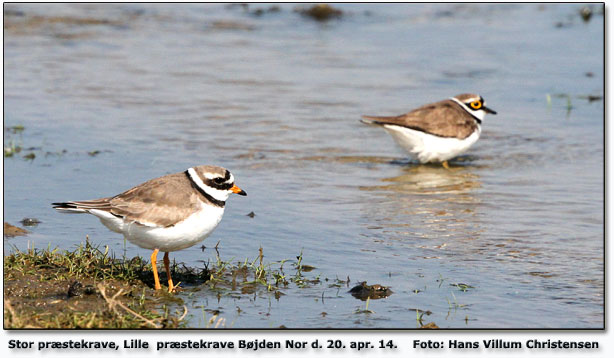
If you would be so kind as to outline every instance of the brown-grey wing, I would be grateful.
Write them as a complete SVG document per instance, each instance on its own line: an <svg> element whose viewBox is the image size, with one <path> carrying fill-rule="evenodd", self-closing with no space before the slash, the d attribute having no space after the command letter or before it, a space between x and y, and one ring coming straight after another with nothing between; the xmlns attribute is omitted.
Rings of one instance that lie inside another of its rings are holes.
<svg viewBox="0 0 614 358"><path fill-rule="evenodd" d="M443 137L449 137L462 139L467 137L473 133L477 126L473 118L467 116L467 113L451 100L446 100L421 107L399 116L391 117L366 117L378 124L388 124L397 125Z"/></svg>
<svg viewBox="0 0 614 358"><path fill-rule="evenodd" d="M168 227L178 223L198 209L198 201L196 193L189 187L186 187L187 181L183 181L181 177L168 177L154 179L142 184L114 197L110 201L112 214L123 217L128 220L133 221L146 226L159 226Z"/></svg>

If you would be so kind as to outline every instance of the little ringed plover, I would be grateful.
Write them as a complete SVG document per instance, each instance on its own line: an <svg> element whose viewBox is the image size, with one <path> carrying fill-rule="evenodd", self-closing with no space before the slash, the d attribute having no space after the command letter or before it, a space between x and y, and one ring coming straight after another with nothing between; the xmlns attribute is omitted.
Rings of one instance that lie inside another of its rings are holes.
<svg viewBox="0 0 614 358"><path fill-rule="evenodd" d="M174 291L175 287L171 279L169 263L169 252L185 249L194 245L209 236L222 219L227 198L233 193L245 196L246 192L235 185L233 175L225 168L203 165L190 168L183 172L168 175L150 180L115 196L92 200L60 202L51 204L57 211L68 213L88 213L98 217L103 224L112 231L123 234L127 240L140 247L153 250L151 260L156 290L161 288L158 276L156 262L158 251L164 251L164 263L167 273L169 293Z"/></svg>
<svg viewBox="0 0 614 358"><path fill-rule="evenodd" d="M402 115L386 117L372 116L363 116L362 122L381 126L388 131L396 142L422 163L435 162L442 162L443 166L448 168L447 161L463 153L478 140L481 133L481 125L486 113L496 114L495 111L485 106L485 100L478 94L461 94L435 103L425 105Z"/></svg>

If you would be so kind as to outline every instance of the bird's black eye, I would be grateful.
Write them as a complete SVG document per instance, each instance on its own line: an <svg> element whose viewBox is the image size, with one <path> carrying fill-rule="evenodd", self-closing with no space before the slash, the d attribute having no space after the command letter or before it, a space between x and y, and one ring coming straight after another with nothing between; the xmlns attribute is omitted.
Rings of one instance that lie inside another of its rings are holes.
<svg viewBox="0 0 614 358"><path fill-rule="evenodd" d="M225 179L221 177L217 177L212 180L217 184L223 184L225 181Z"/></svg>

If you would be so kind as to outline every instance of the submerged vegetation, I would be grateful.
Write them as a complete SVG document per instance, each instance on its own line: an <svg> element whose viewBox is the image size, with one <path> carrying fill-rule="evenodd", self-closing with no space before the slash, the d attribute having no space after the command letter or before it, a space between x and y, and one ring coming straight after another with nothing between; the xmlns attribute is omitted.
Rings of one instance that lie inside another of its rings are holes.
<svg viewBox="0 0 614 358"><path fill-rule="evenodd" d="M24 133L26 128L22 125L15 125L6 127L4 127L4 141L3 152L5 158L16 158L21 157L23 160L33 162L36 158L61 157L68 153L67 149L63 149L54 151L44 150L42 146L24 146ZM84 153L91 157L95 157L103 153L111 153L111 150L91 150ZM83 152L77 152L73 155L83 155Z"/></svg>
<svg viewBox="0 0 614 358"><path fill-rule="evenodd" d="M21 133L25 130L24 126L20 125L17 125L9 127L5 127L4 130L6 134L3 147L4 157L12 157L18 154L22 151L22 146Z"/></svg>

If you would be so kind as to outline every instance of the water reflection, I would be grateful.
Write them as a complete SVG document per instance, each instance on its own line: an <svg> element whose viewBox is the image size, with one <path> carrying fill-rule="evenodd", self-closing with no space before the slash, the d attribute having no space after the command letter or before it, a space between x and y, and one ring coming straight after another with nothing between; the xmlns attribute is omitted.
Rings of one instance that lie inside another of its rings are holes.
<svg viewBox="0 0 614 358"><path fill-rule="evenodd" d="M391 178L386 178L381 180L384 184L372 186L363 186L360 190L375 191L390 191L397 195L400 194L433 196L431 195L445 195L444 200L448 200L446 195L457 195L467 193L481 185L478 174L473 173L467 166L453 166L448 170L439 165L409 165L402 168L402 174Z"/></svg>
<svg viewBox="0 0 614 358"><path fill-rule="evenodd" d="M400 175L388 178L381 179L379 184L371 186L364 186L359 189L373 194L370 200L366 202L362 209L368 229L366 236L375 238L385 242L389 240L397 241L415 248L425 249L415 253L415 257L430 258L440 258L442 249L447 249L464 241L474 240L480 235L480 222L475 208L481 204L476 190L482 186L479 175L469 166L455 166L448 169L433 165L410 165L400 169Z"/></svg>

